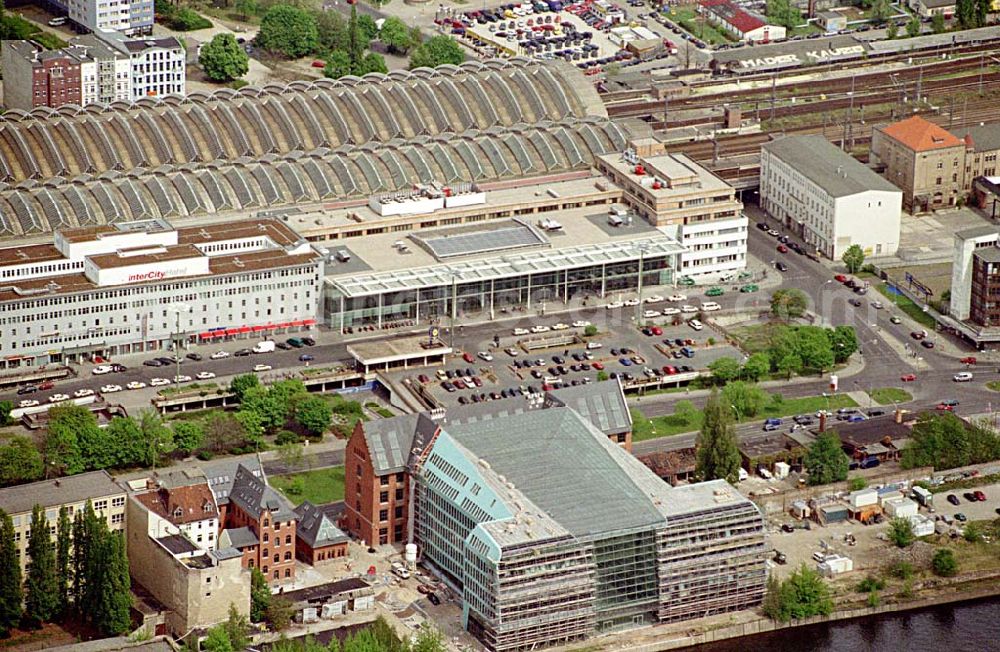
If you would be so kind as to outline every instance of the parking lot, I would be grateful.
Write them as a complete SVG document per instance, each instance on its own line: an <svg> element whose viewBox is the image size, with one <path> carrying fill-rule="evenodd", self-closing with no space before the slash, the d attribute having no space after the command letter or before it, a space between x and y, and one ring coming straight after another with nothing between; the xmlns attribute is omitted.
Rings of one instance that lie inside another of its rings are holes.
<svg viewBox="0 0 1000 652"><path fill-rule="evenodd" d="M715 359L726 356L742 358L741 352L727 344L716 342L717 334L707 326L695 331L685 320L693 314L663 316L663 311L682 304L660 301L644 303L640 308L641 315L656 309L658 317L640 317L641 328L634 325L635 306L620 306L606 311L620 317L598 324L598 335L585 337L586 321L563 322L559 317L540 317L524 327L495 332L495 338L478 342L470 341L456 350L456 356L441 368L414 369L395 372L392 377L398 381L406 379L424 386L429 393L444 406L477 402L596 381L602 372L610 378L619 375L625 384L640 382L654 375L668 380L672 375L682 379L685 373L704 370ZM562 343L535 349L530 342L562 337L575 343ZM698 299L692 295L690 300L698 306ZM652 295L646 299L666 298Z"/></svg>

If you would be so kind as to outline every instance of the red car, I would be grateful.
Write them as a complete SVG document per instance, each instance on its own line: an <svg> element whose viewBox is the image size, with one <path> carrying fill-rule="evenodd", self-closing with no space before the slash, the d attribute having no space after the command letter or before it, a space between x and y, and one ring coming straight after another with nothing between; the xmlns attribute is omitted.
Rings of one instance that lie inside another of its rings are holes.
<svg viewBox="0 0 1000 652"><path fill-rule="evenodd" d="M972 356L968 356L960 359L960 363L970 365L977 365L977 358Z"/></svg>
<svg viewBox="0 0 1000 652"><path fill-rule="evenodd" d="M474 375L471 379L472 384L473 384L477 387L482 387L483 384L480 378Z"/></svg>
<svg viewBox="0 0 1000 652"><path fill-rule="evenodd" d="M842 274L837 274L833 279L840 283L845 283L848 279L848 277Z"/></svg>
<svg viewBox="0 0 1000 652"><path fill-rule="evenodd" d="M675 367L667 365L662 368L664 374L669 375L674 375L678 373L677 369Z"/></svg>
<svg viewBox="0 0 1000 652"><path fill-rule="evenodd" d="M327 63L321 60L314 60L311 65L312 67L319 68L325 68L326 64Z"/></svg>
<svg viewBox="0 0 1000 652"><path fill-rule="evenodd" d="M425 384L430 382L430 380L428 376L424 374L420 374L418 377L418 381Z"/></svg>
<svg viewBox="0 0 1000 652"><path fill-rule="evenodd" d="M656 336L660 336L664 333L663 332L661 328L657 326L652 326L651 331L652 335Z"/></svg>
<svg viewBox="0 0 1000 652"><path fill-rule="evenodd" d="M49 390L54 388L54 381L48 380L43 382L38 385L38 389L42 391Z"/></svg>
<svg viewBox="0 0 1000 652"><path fill-rule="evenodd" d="M468 352L464 352L462 358L468 363L472 363L475 361L473 356Z"/></svg>
<svg viewBox="0 0 1000 652"><path fill-rule="evenodd" d="M935 409L939 411L954 411L954 406L946 403L938 403Z"/></svg>
<svg viewBox="0 0 1000 652"><path fill-rule="evenodd" d="M592 363L592 367L597 370L599 371L604 369L604 364L598 361L596 361Z"/></svg>
<svg viewBox="0 0 1000 652"><path fill-rule="evenodd" d="M911 382L916 381L916 375L911 373L912 374L906 374L901 376L901 381L906 382Z"/></svg>
<svg viewBox="0 0 1000 652"><path fill-rule="evenodd" d="M455 378L452 382L455 387L460 390L467 389L468 387L464 380Z"/></svg>
<svg viewBox="0 0 1000 652"><path fill-rule="evenodd" d="M986 495L981 491L978 490L973 492L973 495L976 497L977 501L986 501L987 499Z"/></svg>
<svg viewBox="0 0 1000 652"><path fill-rule="evenodd" d="M777 247L777 251L783 254L788 252L788 247L783 244L779 244Z"/></svg>
<svg viewBox="0 0 1000 652"><path fill-rule="evenodd" d="M912 338L917 340L921 340L927 337L927 333L924 329L920 331L914 331L910 333Z"/></svg>

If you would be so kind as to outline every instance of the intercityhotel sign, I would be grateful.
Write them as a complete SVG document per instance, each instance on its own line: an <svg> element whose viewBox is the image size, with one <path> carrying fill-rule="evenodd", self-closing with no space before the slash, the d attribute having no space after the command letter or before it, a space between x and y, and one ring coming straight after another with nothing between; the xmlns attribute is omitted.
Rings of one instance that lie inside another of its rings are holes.
<svg viewBox="0 0 1000 652"><path fill-rule="evenodd" d="M188 270L184 268L176 268L172 269L152 270L130 274L127 279L127 282L137 282L156 281L171 277L188 275Z"/></svg>
<svg viewBox="0 0 1000 652"><path fill-rule="evenodd" d="M865 52L863 45L853 45L844 47L813 50L806 51L802 57L798 54L789 54L766 57L744 59L739 61L741 67L749 69L782 66L797 66L821 63L837 59L861 55Z"/></svg>

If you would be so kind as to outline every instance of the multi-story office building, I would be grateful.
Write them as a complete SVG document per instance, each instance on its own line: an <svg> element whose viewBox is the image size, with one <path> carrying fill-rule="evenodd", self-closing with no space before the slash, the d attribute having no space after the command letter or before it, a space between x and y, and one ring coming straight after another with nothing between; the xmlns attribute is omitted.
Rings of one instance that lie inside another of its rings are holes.
<svg viewBox="0 0 1000 652"><path fill-rule="evenodd" d="M762 600L767 572L764 522L758 508L723 480L671 488L576 412L567 408L554 408L459 424L431 421L430 437L419 442L414 457L414 536L424 564L432 568L462 597L464 626L493 651L534 649L642 624L681 620L752 607Z"/></svg>
<svg viewBox="0 0 1000 652"><path fill-rule="evenodd" d="M55 107L68 103L80 105L84 103L82 78L95 63L86 48L70 47L59 50L46 50L34 41L20 40L3 40L0 44L0 57L4 74L4 105L8 108L19 109L27 111L39 106Z"/></svg>
<svg viewBox="0 0 1000 652"><path fill-rule="evenodd" d="M818 135L783 137L763 145L761 149L760 176L760 202L762 208L823 255L837 261L851 244L860 245L867 255L876 257L894 255L899 245L902 192L869 168Z"/></svg>
<svg viewBox="0 0 1000 652"><path fill-rule="evenodd" d="M919 116L913 116L902 121L875 128L872 135L871 164L877 169L881 168L886 179L903 191L902 205L909 212L927 211L955 205L964 194L967 185L965 178L965 142L951 133Z"/></svg>
<svg viewBox="0 0 1000 652"><path fill-rule="evenodd" d="M103 32L107 31L118 32L126 36L141 36L151 34L154 21L154 0L56 0L56 5L66 10L70 20L78 26L92 32Z"/></svg>
<svg viewBox="0 0 1000 652"><path fill-rule="evenodd" d="M412 414L358 424L348 442L345 454L346 479L345 486L345 512L341 526L368 545L404 543L410 539L413 514L411 464L411 453L425 444L441 423L462 423L500 418L527 411L569 406L592 422L610 441L626 450L630 450L632 421L619 380L611 380L593 384L552 390L540 396L519 397L448 409L445 413Z"/></svg>
<svg viewBox="0 0 1000 652"><path fill-rule="evenodd" d="M266 219L223 223L176 229L161 219L62 230L56 233L53 244L14 246L0 249L0 349L7 367L71 359L91 353L114 354L167 348L172 342L202 341L296 330L316 324L319 279L323 269L323 259L311 246L279 220Z"/></svg>
<svg viewBox="0 0 1000 652"><path fill-rule="evenodd" d="M113 530L123 530L125 526L126 502L126 491L115 483L107 471L95 471L81 474L0 489L0 507L12 517L14 527L15 549L24 571L27 561L27 548L33 508L38 504L43 508L54 542L60 509L67 506L71 519L78 512L84 509L89 499L98 517L106 519L109 528Z"/></svg>
<svg viewBox="0 0 1000 652"><path fill-rule="evenodd" d="M666 153L662 143L646 139L633 142L634 148L622 155L609 154L596 157L597 168L623 190L625 203L643 218L663 232L679 241L687 250L680 255L679 273L687 276L726 275L745 268L747 245L747 219L733 187L684 155Z"/></svg>

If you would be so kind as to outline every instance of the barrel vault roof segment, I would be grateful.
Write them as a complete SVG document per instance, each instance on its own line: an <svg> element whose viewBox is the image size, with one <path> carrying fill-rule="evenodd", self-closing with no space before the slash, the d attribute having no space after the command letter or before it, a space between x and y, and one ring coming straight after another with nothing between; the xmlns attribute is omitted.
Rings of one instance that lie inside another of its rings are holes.
<svg viewBox="0 0 1000 652"><path fill-rule="evenodd" d="M431 181L458 182L523 177L590 166L595 156L621 150L627 135L614 123L600 117L568 118L560 120L418 137L344 146L231 159L214 159L198 164L172 164L51 177L43 181L28 179L15 183L0 183L0 237L44 233L58 228L99 224L152 217L186 217L233 210L356 197L408 188L414 183Z"/></svg>

